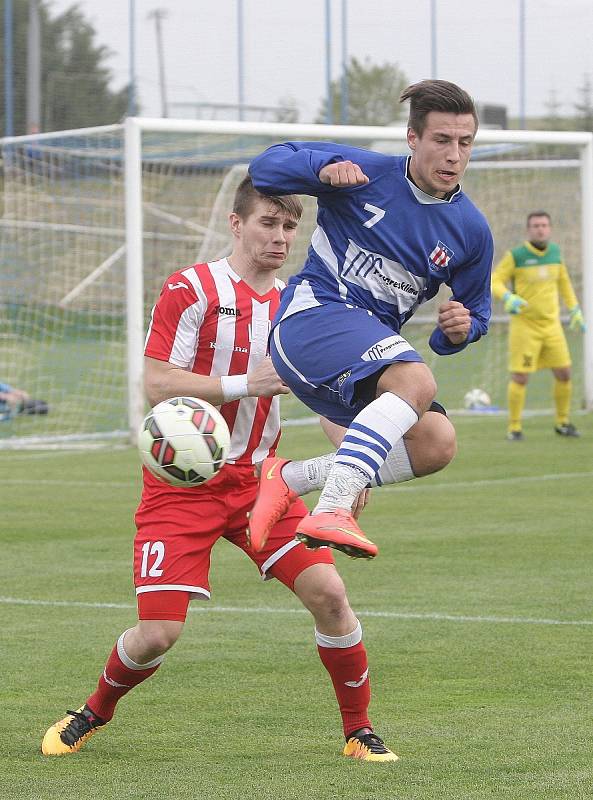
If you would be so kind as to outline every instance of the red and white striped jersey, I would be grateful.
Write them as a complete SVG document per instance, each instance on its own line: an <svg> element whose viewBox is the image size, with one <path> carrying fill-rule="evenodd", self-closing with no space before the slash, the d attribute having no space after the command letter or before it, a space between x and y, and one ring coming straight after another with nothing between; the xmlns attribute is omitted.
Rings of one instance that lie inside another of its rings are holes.
<svg viewBox="0 0 593 800"><path fill-rule="evenodd" d="M260 296L236 274L226 259L211 263L199 264L174 272L165 282L152 314L144 351L146 356L168 362L198 374L213 376L245 374L266 356L271 321L278 307L280 292L285 285L276 278L274 288ZM247 397L222 405L220 409L232 433L228 463L249 464L259 462L275 449L280 433L279 397L270 398Z"/></svg>

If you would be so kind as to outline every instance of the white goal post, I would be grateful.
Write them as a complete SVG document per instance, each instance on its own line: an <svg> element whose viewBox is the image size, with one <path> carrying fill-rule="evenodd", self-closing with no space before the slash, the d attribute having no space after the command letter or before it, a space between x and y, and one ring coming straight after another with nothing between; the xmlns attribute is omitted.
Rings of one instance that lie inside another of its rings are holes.
<svg viewBox="0 0 593 800"><path fill-rule="evenodd" d="M131 118L122 125L0 139L0 382L11 383L50 403L47 418L16 418L0 424L0 447L11 447L21 441L68 441L116 435L133 438L146 409L143 388L143 346L150 310L164 279L174 270L206 257L219 258L231 249L227 219L235 189L252 158L272 143L288 140L333 140L393 153L407 153L405 128ZM589 327L584 337L570 334L575 376L574 408L593 409L593 134L577 132L480 130L463 187L489 220L495 237L496 257L523 240L527 212L542 208L551 212L555 239L560 243ZM440 397L449 409L461 408L465 390L483 387L500 407L505 406L507 317L496 303L490 334L459 356L439 358L425 347L434 321L434 305L422 306L405 331L436 374ZM315 199L303 197L305 209L295 247L282 276L286 277L302 263L315 222ZM527 405L543 412L551 408L550 388L533 381ZM307 413L291 401L284 402L284 417Z"/></svg>

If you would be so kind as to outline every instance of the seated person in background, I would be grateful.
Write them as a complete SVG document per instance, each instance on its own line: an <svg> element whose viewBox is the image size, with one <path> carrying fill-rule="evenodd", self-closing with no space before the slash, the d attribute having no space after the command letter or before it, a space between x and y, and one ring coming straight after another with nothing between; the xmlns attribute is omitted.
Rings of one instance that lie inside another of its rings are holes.
<svg viewBox="0 0 593 800"><path fill-rule="evenodd" d="M6 420L17 414L48 414L48 404L44 401L31 398L28 393L23 390L14 387L8 384L0 382L0 420Z"/></svg>

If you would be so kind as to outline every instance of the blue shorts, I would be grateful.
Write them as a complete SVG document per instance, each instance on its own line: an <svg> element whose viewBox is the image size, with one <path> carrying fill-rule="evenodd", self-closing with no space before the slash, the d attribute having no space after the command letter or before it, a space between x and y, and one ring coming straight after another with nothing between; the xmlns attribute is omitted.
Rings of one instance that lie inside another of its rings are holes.
<svg viewBox="0 0 593 800"><path fill-rule="evenodd" d="M270 353L276 371L297 397L312 410L338 424L348 426L357 414L374 398L363 398L356 390L356 384L395 362L423 362L421 356L406 340L366 310L340 303L331 303L297 312L276 324L270 338Z"/></svg>

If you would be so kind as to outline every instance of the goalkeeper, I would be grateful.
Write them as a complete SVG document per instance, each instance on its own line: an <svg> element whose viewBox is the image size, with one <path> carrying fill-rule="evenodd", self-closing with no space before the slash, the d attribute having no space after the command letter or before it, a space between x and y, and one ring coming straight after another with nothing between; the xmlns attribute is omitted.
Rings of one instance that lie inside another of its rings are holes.
<svg viewBox="0 0 593 800"><path fill-rule="evenodd" d="M558 245L550 241L551 233L551 217L546 211L536 211L529 214L527 220L527 239L522 245L506 252L492 273L492 294L504 303L505 310L511 315L509 335L509 368L508 401L509 417L507 438L512 441L523 440L522 417L529 375L539 369L550 368L554 376L555 430L557 434L567 437L579 437L579 432L570 421L570 411L572 390L570 353L560 320L559 296L561 296L570 313L569 328L585 332L585 322Z"/></svg>

